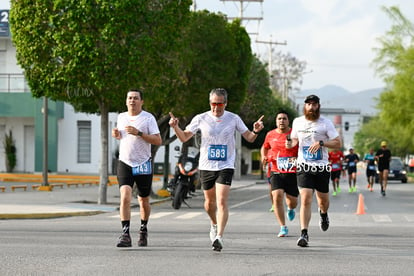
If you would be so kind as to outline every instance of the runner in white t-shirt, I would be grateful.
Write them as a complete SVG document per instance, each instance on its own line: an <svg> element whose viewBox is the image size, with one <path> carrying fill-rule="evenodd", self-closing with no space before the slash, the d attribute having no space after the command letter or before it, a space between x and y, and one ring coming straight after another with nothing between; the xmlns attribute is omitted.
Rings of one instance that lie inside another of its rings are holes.
<svg viewBox="0 0 414 276"><path fill-rule="evenodd" d="M214 251L221 251L223 244L222 238L228 218L228 197L234 171L236 154L235 141L235 131L239 132L247 141L252 142L256 139L258 133L263 129L262 116L253 124L253 131L249 131L247 127L238 115L224 110L227 104L227 91L222 88L212 89L209 96L210 110L195 116L185 130L180 129L178 125L178 119L171 113L170 125L174 130L181 142L186 142L195 134L199 131L201 132L200 161L199 159L200 179L204 192L205 200L204 207L211 220L210 237Z"/></svg>
<svg viewBox="0 0 414 276"><path fill-rule="evenodd" d="M161 145L162 141L156 120L152 114L142 110L143 101L143 92L132 90L127 93L126 104L129 111L119 114L117 122L117 127L112 130L112 136L120 141L119 159L117 169L117 174L120 190L120 215L122 227L122 233L116 247L131 247L131 239L129 231L130 227L132 191L133 184L136 183L138 190L138 200L140 207L141 226L140 228L138 246L147 246L147 238L148 234L147 225L150 214L150 207L149 198L151 190L153 173L151 159L151 144L156 145Z"/></svg>
<svg viewBox="0 0 414 276"><path fill-rule="evenodd" d="M322 231L326 231L329 226L329 218L327 213L329 206L329 188L330 172L331 168L328 159L328 148L340 148L342 143L338 133L335 128L332 122L326 118L320 116L320 103L319 98L315 95L310 95L305 99L305 103L303 108L304 116L299 117L294 120L292 126L291 140L286 142L286 147L290 148L299 144L297 167L297 181L300 192L301 202L300 214L301 236L297 242L297 246L307 247L309 239L308 232L308 228L311 216L311 211L313 195L316 189L316 198L318 203L320 218L320 227Z"/></svg>

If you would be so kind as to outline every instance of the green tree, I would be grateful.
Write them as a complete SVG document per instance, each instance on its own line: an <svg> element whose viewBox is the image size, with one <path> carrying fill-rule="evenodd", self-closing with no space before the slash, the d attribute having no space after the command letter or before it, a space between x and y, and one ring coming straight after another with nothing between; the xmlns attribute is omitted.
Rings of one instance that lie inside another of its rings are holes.
<svg viewBox="0 0 414 276"><path fill-rule="evenodd" d="M229 24L224 15L212 13L206 11L192 12L188 25L183 28L182 40L186 46L183 50L183 57L181 82L172 91L170 100L175 103L159 107L165 115L159 129L169 129L168 120L169 120L168 111L172 111L174 115L180 118L180 126L185 127L195 114L206 111L208 108L209 93L213 88L224 87L228 92L229 100L228 109L234 112L238 111L246 96L252 55L250 45L250 39L244 27L242 27L238 19ZM174 134L168 141L172 141L176 138ZM185 146L191 145L191 140Z"/></svg>
<svg viewBox="0 0 414 276"><path fill-rule="evenodd" d="M404 155L409 152L414 152L414 139L411 137L414 132L414 114L413 110L414 102L414 31L414 25L407 19L403 15L397 7L383 8L384 12L390 17L393 22L391 29L383 36L378 39L380 47L375 49L377 55L373 62L376 67L377 73L383 78L387 85L385 90L380 96L379 102L378 106L380 110L377 126L386 131L383 138L389 141L393 154Z"/></svg>
<svg viewBox="0 0 414 276"><path fill-rule="evenodd" d="M57 1L47 0L30 1L26 0L11 0L10 22L13 40L17 51L17 59L24 71L34 97L46 97L67 102L73 105L77 111L101 114L101 138L102 148L101 161L99 203L106 203L108 175L108 111L125 111L125 93L131 88L143 88L148 95L145 99L148 111L157 111L159 105L168 101L168 89L176 85L174 80L179 80L177 53L181 46L179 38L181 26L186 23L189 13L190 0L125 0L117 1L61 0ZM82 89L90 92L74 98L72 91Z"/></svg>
<svg viewBox="0 0 414 276"><path fill-rule="evenodd" d="M291 123L298 113L296 112L289 103L283 103L281 98L273 95L281 95L278 93L274 93L269 86L269 75L266 69L266 65L261 62L256 56L253 60L249 75L249 84L246 98L241 108L240 113L247 126L252 127L253 123L262 115L264 115L264 128L254 143L249 143L243 140L243 145L252 149L260 148L264 141L265 136L268 131L275 128L275 113L281 109L285 110L288 113Z"/></svg>

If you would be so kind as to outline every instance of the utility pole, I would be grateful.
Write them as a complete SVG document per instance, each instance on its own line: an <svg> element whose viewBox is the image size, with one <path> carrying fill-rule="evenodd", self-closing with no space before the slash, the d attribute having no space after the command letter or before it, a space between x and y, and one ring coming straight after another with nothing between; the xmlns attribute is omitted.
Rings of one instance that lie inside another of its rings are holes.
<svg viewBox="0 0 414 276"><path fill-rule="evenodd" d="M273 42L272 37L270 37L270 41L266 41L256 40L256 43L268 45L269 47L269 56L268 67L269 79L270 77L269 83L271 83L272 74L273 68L272 70L272 66L273 58L272 60L273 49L274 51L273 46L278 45L287 45L287 41L281 42L274 41ZM284 102L287 98L286 92L287 91L282 91L282 98ZM288 87L284 87L284 90Z"/></svg>
<svg viewBox="0 0 414 276"><path fill-rule="evenodd" d="M219 1L226 2L240 2L239 15L238 17L226 17L230 20L236 19L240 19L242 22L245 21L252 21L254 20L259 21L263 20L263 17L252 17L246 16L245 17L244 12L247 7L244 6L244 3L247 3L247 5L251 2L262 3L265 1L263 0L221 0ZM248 33L251 35L258 35L258 32L254 33Z"/></svg>
<svg viewBox="0 0 414 276"><path fill-rule="evenodd" d="M273 46L278 45L287 45L287 43L286 41L282 42L273 41L271 35L270 40L271 41L266 41L256 40L255 42L259 44L265 44L269 46L269 61L268 68L269 76L273 75L272 74L272 60Z"/></svg>

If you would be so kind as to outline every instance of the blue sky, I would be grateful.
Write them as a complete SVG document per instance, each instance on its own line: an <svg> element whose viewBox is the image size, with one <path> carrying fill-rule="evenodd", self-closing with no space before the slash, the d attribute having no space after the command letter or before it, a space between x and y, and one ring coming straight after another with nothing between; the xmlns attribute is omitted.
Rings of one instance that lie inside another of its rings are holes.
<svg viewBox="0 0 414 276"><path fill-rule="evenodd" d="M375 76L375 71L370 65L376 54L371 50L377 45L376 39L387 32L391 26L391 22L385 13L381 10L381 6L398 6L402 12L414 24L414 1L407 0L291 0L264 0L262 4L254 2L244 3L243 15L253 17L263 17L262 21L249 21L244 24L249 33L258 33L258 35L251 35L253 51L259 55L266 62L269 48L263 44L254 43L255 40L268 41L287 42L287 45L275 46L275 51L289 52L298 59L308 63L307 72L304 76L303 89L315 89L329 84L338 85L352 92L358 92L365 89L378 88L384 85L381 79ZM206 9L213 12L221 12L231 17L238 16L240 11L240 1L196 0L197 10Z"/></svg>
<svg viewBox="0 0 414 276"><path fill-rule="evenodd" d="M302 87L304 89L316 89L329 84L340 86L352 92L358 92L362 90L382 87L383 83L381 79L375 76L374 68L370 65L376 54L371 50L377 45L376 39L390 29L391 21L381 9L381 6L398 6L402 12L410 21L414 23L414 1L410 0L264 0L263 3L253 2L245 2L243 14L250 17L262 17L264 20L244 22L245 27L251 35L253 51L264 61L268 60L269 47L255 42L257 40L264 41L285 42L288 44L275 46L274 51L289 53L308 64ZM202 0L195 0L197 10L206 9L212 12L220 12L226 14L230 17L238 16L240 12L240 1ZM0 0L0 9L8 9L10 5L8 0Z"/></svg>

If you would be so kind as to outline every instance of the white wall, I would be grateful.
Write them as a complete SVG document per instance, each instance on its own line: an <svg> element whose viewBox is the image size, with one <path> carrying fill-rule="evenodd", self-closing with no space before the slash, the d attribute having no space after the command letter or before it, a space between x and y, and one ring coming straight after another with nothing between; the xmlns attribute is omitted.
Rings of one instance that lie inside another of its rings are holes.
<svg viewBox="0 0 414 276"><path fill-rule="evenodd" d="M20 66L18 65L17 64L16 54L16 50L14 46L13 46L10 38L1 38L0 41L0 73L15 74L21 74L22 70Z"/></svg>
<svg viewBox="0 0 414 276"><path fill-rule="evenodd" d="M93 114L79 113L75 113L73 108L71 105L64 103L64 119L59 120L58 125L58 165L57 169L59 173L67 172L72 173L99 174L101 164L100 160L101 156L100 120L100 116ZM77 137L78 133L77 124L79 120L91 121L91 163L77 163ZM110 131L111 127L115 125L117 114L115 113L109 113L109 127L108 131L109 139L109 161L112 161L112 154L115 150ZM111 167L111 163L109 163L109 170Z"/></svg>
<svg viewBox="0 0 414 276"><path fill-rule="evenodd" d="M4 126L0 130L1 139L0 162L0 171L5 172L6 169L5 164L5 155L3 143L5 133L9 134L9 130L13 131L12 132L13 138L15 142L16 150L16 156L17 162L15 167L14 172L25 172L25 163L30 162L31 161L25 160L25 155L24 148L29 144L33 144L34 148L34 132L31 138L27 137L25 141L25 126L34 126L34 118L12 118L2 117L0 120L0 126ZM34 155L32 162L34 167Z"/></svg>

